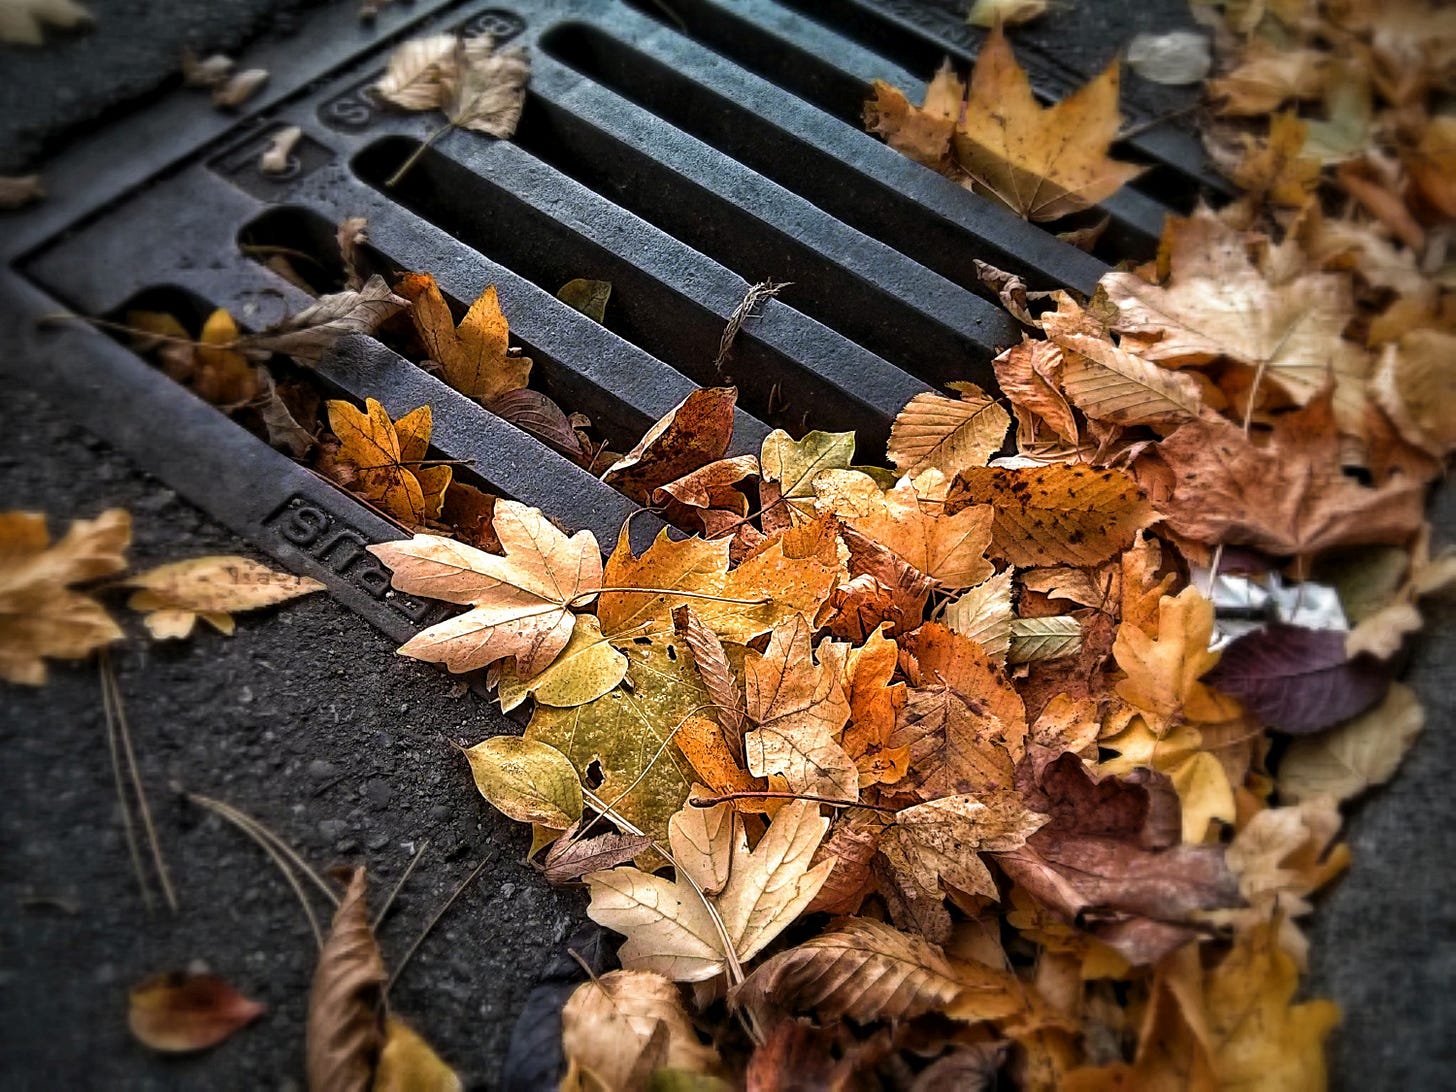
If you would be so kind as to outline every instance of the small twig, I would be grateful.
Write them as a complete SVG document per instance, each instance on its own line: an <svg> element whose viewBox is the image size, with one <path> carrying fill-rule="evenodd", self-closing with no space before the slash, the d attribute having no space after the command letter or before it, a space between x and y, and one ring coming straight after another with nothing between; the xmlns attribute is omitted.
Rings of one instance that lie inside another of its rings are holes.
<svg viewBox="0 0 1456 1092"><path fill-rule="evenodd" d="M846 800L788 791L760 790L741 790L709 797L690 797L688 803L697 808L707 808L738 800L749 799L763 800L768 799L803 800L839 807L859 807L867 809L892 813L901 810L893 807L854 800Z"/></svg>
<svg viewBox="0 0 1456 1092"><path fill-rule="evenodd" d="M106 734L126 844L145 908L149 914L153 909L152 894L146 876L137 839L129 800L126 791L121 762L117 731L112 704L112 694L108 679L110 664L108 655L104 651L100 654L99 666Z"/></svg>
<svg viewBox="0 0 1456 1092"><path fill-rule="evenodd" d="M198 794L184 793L185 798L210 810L232 824L262 849L279 871L296 897L304 913L315 939L317 948L322 949L324 937L319 920L295 872L276 847L262 831L267 830L244 814L220 802ZM338 903L332 892L328 891L329 895ZM315 875L308 869L309 875Z"/></svg>
<svg viewBox="0 0 1456 1092"><path fill-rule="evenodd" d="M645 587L603 587L583 592L568 599L564 605L569 606L582 599L589 599L599 594L620 593L655 595L666 595L740 605L764 605L773 601L771 595L749 599L720 596L677 589Z"/></svg>
<svg viewBox="0 0 1456 1092"><path fill-rule="evenodd" d="M260 821L237 808L220 800L196 793L188 793L186 798L213 811L245 831L272 844L291 864L306 876L334 907L339 906L339 898L330 885L282 838Z"/></svg>
<svg viewBox="0 0 1456 1092"><path fill-rule="evenodd" d="M420 846L387 897L377 914L372 927L377 932L398 895L410 876L422 859L430 843L428 838Z"/></svg>
<svg viewBox="0 0 1456 1092"><path fill-rule="evenodd" d="M714 369L721 373L726 359L732 348L733 343L747 319L754 317L753 311L763 300L777 296L782 289L789 286L793 282L774 282L770 278L750 286L744 296L730 316L723 332L714 362Z"/></svg>
<svg viewBox="0 0 1456 1092"><path fill-rule="evenodd" d="M127 762L138 810L163 895L168 906L175 914L179 905L162 852L135 754L119 686L108 653L102 649L101 656L104 680L109 681L121 748Z"/></svg>
<svg viewBox="0 0 1456 1092"><path fill-rule="evenodd" d="M391 975L384 989L384 994L386 998L407 965L434 928L453 904L486 867L491 858L485 857L476 867L459 885L429 921L416 939L407 950Z"/></svg>

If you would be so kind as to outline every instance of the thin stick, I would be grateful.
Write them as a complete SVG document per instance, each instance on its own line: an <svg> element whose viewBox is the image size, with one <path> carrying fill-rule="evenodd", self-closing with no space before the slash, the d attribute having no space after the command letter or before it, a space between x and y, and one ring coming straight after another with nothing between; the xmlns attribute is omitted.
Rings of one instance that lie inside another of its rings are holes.
<svg viewBox="0 0 1456 1092"><path fill-rule="evenodd" d="M433 916L399 962L385 986L384 995L387 996L406 967L421 945L451 906L480 874L489 862L490 858L485 857L476 867L456 888L446 901Z"/></svg>
<svg viewBox="0 0 1456 1092"><path fill-rule="evenodd" d="M171 335L160 334L96 317L64 312L41 316L37 321L41 325L68 322L78 322L98 328L129 334L160 342L186 345L196 348L231 348L236 346L240 339L223 343L210 344L189 338L181 338Z"/></svg>
<svg viewBox="0 0 1456 1092"><path fill-rule="evenodd" d="M275 847L248 819L244 814L199 794L186 793L186 798L207 808L232 824L262 849L279 871L295 895L305 915L319 949L322 949L324 937L320 923L297 876Z"/></svg>
<svg viewBox="0 0 1456 1092"><path fill-rule="evenodd" d="M719 596L706 593L698 593L684 590L646 587L603 587L580 593L567 600L565 605L570 606L580 599L588 599L599 594L612 593L627 593L655 595L667 595L741 605L762 605L772 602L772 596L752 598L739 598Z"/></svg>
<svg viewBox="0 0 1456 1092"><path fill-rule="evenodd" d="M296 868L305 875L326 898L332 906L338 907L339 898L333 890L311 866L283 839L260 821L237 808L222 801L200 794L188 793L189 799L215 812L256 837L269 842Z"/></svg>
<svg viewBox="0 0 1456 1092"><path fill-rule="evenodd" d="M99 669L107 740L126 844L146 911L150 914L154 907L152 896L145 872L137 839L130 805L125 788L112 703L112 694L106 677L111 663L104 649L99 657Z"/></svg>
<svg viewBox="0 0 1456 1092"><path fill-rule="evenodd" d="M131 778L138 809L160 885L167 905L175 914L180 907L156 832L144 785L136 759L120 689L108 653L102 650L103 676L108 680L112 690L119 737Z"/></svg>
<svg viewBox="0 0 1456 1092"><path fill-rule="evenodd" d="M875 811L894 812L901 810L893 807L854 800L845 800L789 791L753 790L741 790L709 797L690 797L688 803L695 807L706 808L738 800L751 799L786 799L810 801L840 807L860 807Z"/></svg>
<svg viewBox="0 0 1456 1092"><path fill-rule="evenodd" d="M428 838L421 845L388 895L377 915L373 924L373 929L377 932L399 893L410 876L422 859L430 843Z"/></svg>

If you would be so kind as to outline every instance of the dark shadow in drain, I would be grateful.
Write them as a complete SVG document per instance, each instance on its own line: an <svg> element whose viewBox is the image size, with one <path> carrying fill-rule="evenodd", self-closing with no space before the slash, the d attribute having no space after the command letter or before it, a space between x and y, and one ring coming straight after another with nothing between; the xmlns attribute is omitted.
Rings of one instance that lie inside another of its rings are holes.
<svg viewBox="0 0 1456 1092"><path fill-rule="evenodd" d="M705 387L740 381L739 404L747 412L770 424L801 433L806 414L860 432L868 446L887 433L888 424L841 396L794 361L744 331L736 338L731 362L721 375L714 366L725 319L668 287L659 277L597 244L483 176L431 148L388 193L390 197L433 222L489 258L553 294L569 279L584 277L609 281L614 285L605 323L609 330ZM369 146L357 155L352 167L363 181L379 189L417 144L403 137L388 137Z"/></svg>
<svg viewBox="0 0 1456 1092"><path fill-rule="evenodd" d="M747 18L734 15L712 0L672 0L673 19L666 16L657 0L624 0L628 5L665 24L686 31L693 38L850 125L862 130L863 106L871 91L868 85L814 54L777 38ZM963 75L973 59L965 50L922 36L885 16L849 0L779 0L785 6L928 81L948 55L954 54ZM1153 162L1124 140L1114 145L1114 154L1125 161L1146 164L1149 168L1130 184L1133 188L1181 212L1190 212L1198 199L1198 183L1167 164ZM1037 93L1043 104L1050 101L1048 95ZM1114 261L1127 255L1108 255Z"/></svg>

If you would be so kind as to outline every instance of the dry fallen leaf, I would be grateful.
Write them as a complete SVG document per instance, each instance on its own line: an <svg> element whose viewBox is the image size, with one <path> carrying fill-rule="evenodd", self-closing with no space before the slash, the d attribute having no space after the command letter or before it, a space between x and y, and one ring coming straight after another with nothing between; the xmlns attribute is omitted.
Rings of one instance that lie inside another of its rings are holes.
<svg viewBox="0 0 1456 1092"><path fill-rule="evenodd" d="M656 972L676 981L701 982L721 972L730 963L741 963L756 954L794 920L814 898L832 867L832 861L810 864L828 826L816 803L792 800L777 812L761 842L750 852L738 814L731 816L736 829L727 881L720 895L704 897L685 878L673 881L632 868L619 868L586 876L593 897L588 912L594 921L627 936L619 954L627 970Z"/></svg>
<svg viewBox="0 0 1456 1092"><path fill-rule="evenodd" d="M432 275L416 273L404 277L397 286L398 293L412 303L411 317L429 358L440 365L443 381L466 395L488 403L528 384L532 360L509 352L507 320L501 310L494 285L488 286L470 307L458 326Z"/></svg>
<svg viewBox="0 0 1456 1092"><path fill-rule="evenodd" d="M885 136L890 144L935 167L945 163L947 144L953 152L953 163L972 189L994 197L1023 217L1038 221L1053 220L1101 202L1138 174L1142 168L1110 159L1107 153L1118 132L1118 61L1067 99L1045 108L1034 97L1027 75L1017 63L1002 29L997 25L979 51L968 91L945 69L927 96L925 108L907 108L901 93L877 80L866 114L871 128ZM917 117L923 109L929 125Z"/></svg>
<svg viewBox="0 0 1456 1092"><path fill-rule="evenodd" d="M385 1040L374 1074L370 1092L463 1092L463 1084L458 1076L434 1051L427 1042L406 1023L393 1015L385 1019Z"/></svg>
<svg viewBox="0 0 1456 1092"><path fill-rule="evenodd" d="M445 73L453 67L456 38L451 34L437 34L406 40L391 52L385 74L373 87L374 93L387 102L406 110L419 111L438 108L443 101Z"/></svg>
<svg viewBox="0 0 1456 1092"><path fill-rule="evenodd" d="M144 621L153 638L187 638L200 617L225 635L234 632L232 613L254 610L328 588L318 580L273 571L257 562L240 556L218 555L170 563L127 578L124 585L138 589L127 602L132 609L147 612Z"/></svg>
<svg viewBox="0 0 1456 1092"><path fill-rule="evenodd" d="M562 1047L570 1068L564 1088L612 1090L642 1087L653 1070L669 1067L689 1073L709 1073L718 1067L718 1052L700 1042L674 984L662 975L645 971L617 970L583 984L574 991L562 1011Z"/></svg>
<svg viewBox="0 0 1456 1092"><path fill-rule="evenodd" d="M456 45L452 65L444 75L441 108L451 125L479 132L502 139L509 139L514 133L523 109L526 85L531 74L528 52L518 47L497 53L489 36L462 38Z"/></svg>
<svg viewBox="0 0 1456 1092"><path fill-rule="evenodd" d="M642 504L649 503L654 490L722 457L727 450L733 433L736 388L697 388L658 421L630 451L607 468L602 478Z"/></svg>
<svg viewBox="0 0 1456 1092"><path fill-rule="evenodd" d="M262 69L254 68L235 73L213 87L213 104L220 108L233 108L241 105L254 96L269 79L269 71Z"/></svg>
<svg viewBox="0 0 1456 1092"><path fill-rule="evenodd" d="M369 1088L384 1044L384 990L387 976L368 915L365 870L361 867L352 870L318 959L310 990L306 1027L305 1062L309 1092L353 1092Z"/></svg>
<svg viewBox="0 0 1456 1092"><path fill-rule="evenodd" d="M522 675L531 676L546 668L566 646L574 629L573 607L587 606L602 583L601 556L592 533L584 530L568 538L535 509L510 501L497 502L494 525L505 552L503 557L434 535L416 535L413 540L373 545L368 548L394 572L393 583L398 590L471 606L471 610L423 630L399 649L402 654L443 663L454 672L472 671L511 655Z"/></svg>
<svg viewBox="0 0 1456 1092"><path fill-rule="evenodd" d="M1390 778L1424 725L1424 713L1412 689L1398 682L1392 683L1382 703L1329 730L1293 741L1279 763L1277 783L1281 797L1300 802L1326 794L1343 802Z"/></svg>
<svg viewBox="0 0 1456 1092"><path fill-rule="evenodd" d="M476 786L483 797L504 814L519 822L536 823L553 829L564 830L580 818L582 810L582 793L577 774L569 759L555 748L538 741L509 736L496 736L465 750Z"/></svg>
<svg viewBox="0 0 1456 1092"><path fill-rule="evenodd" d="M46 196L39 173L23 176L0 176L0 210L15 210L42 199Z"/></svg>
<svg viewBox="0 0 1456 1092"><path fill-rule="evenodd" d="M393 422L381 404L369 397L364 413L345 400L331 400L326 404L330 425L340 445L333 465L346 464L353 470L348 481L350 488L376 503L409 527L420 526L440 515L453 472L451 466L424 467L432 428L432 410L426 404Z"/></svg>
<svg viewBox="0 0 1456 1092"><path fill-rule="evenodd" d="M1051 0L976 0L965 19L970 25L989 29L998 25L1013 26L1033 20L1046 12Z"/></svg>
<svg viewBox="0 0 1456 1092"><path fill-rule="evenodd" d="M1177 86L1198 83L1206 77L1212 65L1208 36L1192 31L1177 30L1158 34L1143 33L1135 36L1128 44L1127 55L1128 67L1141 77L1155 83Z"/></svg>
<svg viewBox="0 0 1456 1092"><path fill-rule="evenodd" d="M219 976L207 973L173 972L147 979L130 990L128 1024L134 1037L150 1049L167 1053L183 1053L203 1050L219 1044L264 1013L266 1006L245 997Z"/></svg>
<svg viewBox="0 0 1456 1092"><path fill-rule="evenodd" d="M318 364L339 339L350 334L371 334L381 325L408 305L408 301L394 294L381 276L374 275L359 290L347 290L322 297L308 308L265 330L242 339L240 343L244 348L285 354L304 364Z"/></svg>
<svg viewBox="0 0 1456 1092"><path fill-rule="evenodd" d="M64 538L51 545L43 514L14 511L0 514L0 678L17 684L42 685L46 680L45 658L81 659L124 635L99 602L71 587L124 570L124 553L131 539L131 518L124 509L109 509L93 520L75 520Z"/></svg>
<svg viewBox="0 0 1456 1092"><path fill-rule="evenodd" d="M1001 446L1011 419L998 403L972 384L954 384L962 397L953 400L931 392L917 395L897 415L891 431L889 457L901 474L913 477L932 467L950 478L966 467L983 466Z"/></svg>

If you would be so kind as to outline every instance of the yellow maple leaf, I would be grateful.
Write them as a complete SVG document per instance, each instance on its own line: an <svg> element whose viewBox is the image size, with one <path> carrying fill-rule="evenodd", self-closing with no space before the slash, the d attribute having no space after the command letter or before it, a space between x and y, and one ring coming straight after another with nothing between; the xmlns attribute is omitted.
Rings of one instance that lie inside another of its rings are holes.
<svg viewBox="0 0 1456 1092"><path fill-rule="evenodd" d="M458 326L432 275L416 273L403 278L395 291L412 302L411 317L430 358L440 365L443 380L456 390L487 403L504 394L527 386L532 362L530 358L509 353L509 327L498 301L495 285L488 286L473 303Z"/></svg>
<svg viewBox="0 0 1456 1092"><path fill-rule="evenodd" d="M1209 650L1214 624L1214 606L1196 588L1188 587L1176 596L1163 596L1159 602L1159 625L1157 635L1152 637L1136 625L1120 625L1112 653L1127 677L1116 685L1117 694L1143 714L1158 734L1183 721L1218 723L1238 715L1235 702L1198 681L1218 663L1219 654Z"/></svg>
<svg viewBox="0 0 1456 1092"><path fill-rule="evenodd" d="M423 467L432 428L432 411L427 404L393 422L380 402L368 397L363 413L347 400L331 400L326 404L331 428L340 443L337 460L352 465L358 473L350 488L375 502L406 525L415 528L439 517L452 476L451 466Z"/></svg>

